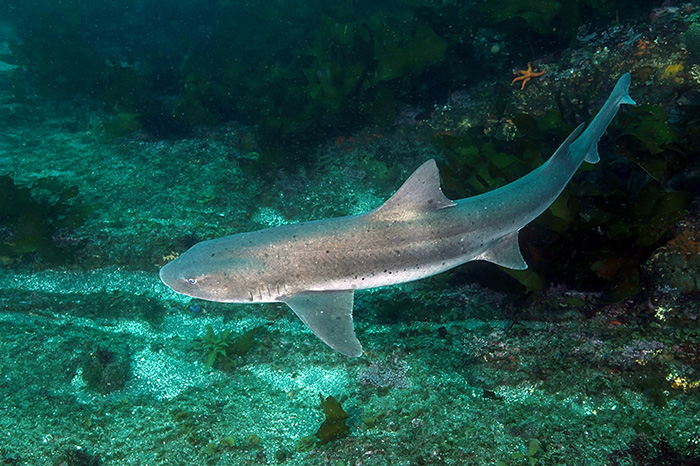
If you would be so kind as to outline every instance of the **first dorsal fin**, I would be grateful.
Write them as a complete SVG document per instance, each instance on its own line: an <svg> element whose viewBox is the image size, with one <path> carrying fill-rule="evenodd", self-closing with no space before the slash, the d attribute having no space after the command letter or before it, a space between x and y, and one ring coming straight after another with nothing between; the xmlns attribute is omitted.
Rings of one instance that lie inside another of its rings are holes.
<svg viewBox="0 0 700 466"><path fill-rule="evenodd" d="M388 219L399 219L413 216L418 213L450 207L457 205L445 196L440 189L439 170L433 158L420 166L404 183L394 195L372 213L375 218Z"/></svg>

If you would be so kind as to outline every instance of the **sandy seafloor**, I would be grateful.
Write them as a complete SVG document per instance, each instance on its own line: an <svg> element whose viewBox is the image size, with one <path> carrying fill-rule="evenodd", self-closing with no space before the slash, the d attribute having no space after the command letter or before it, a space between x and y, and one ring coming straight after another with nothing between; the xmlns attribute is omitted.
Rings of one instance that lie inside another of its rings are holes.
<svg viewBox="0 0 700 466"><path fill-rule="evenodd" d="M85 223L60 242L80 244L74 266L8 262L0 271L0 448L5 464L224 465L265 464L308 465L486 465L505 464L578 465L635 464L630 445L661 449L664 444L683 449L697 440L700 406L697 389L682 390L672 384L679 373L696 374L697 360L674 361L671 349L680 331L656 322L654 334L617 322L626 304L608 305L594 295L553 287L547 297L527 306L544 311L511 327L512 304L504 294L452 280L450 274L403 286L356 294L355 327L367 354L354 360L335 353L316 339L284 305L233 305L197 302L172 292L159 282L158 269L191 241L295 221L359 213L380 205L421 162L440 154L420 137L421 128L395 128L379 136L368 130L350 146L334 141L320 147L318 162L301 170L268 176L245 169L256 154L239 143L251 130L235 123L202 129L189 139L161 141L140 133L109 142L100 136L100 122L110 118L89 101L51 102L37 97L15 103L8 88L10 70L0 74L0 174L12 174L18 186L29 186L46 176L78 191L67 203L90 207ZM194 348L194 340L203 335L207 324L217 333L228 327L236 334L262 325L251 350L226 370L206 367L204 355ZM124 357L130 368L124 387L103 395L85 384L85 361L101 350ZM349 416L348 436L315 447L310 440L324 419L318 395L338 397ZM401 158L401 172L383 173L374 153ZM381 318L386 307L399 319ZM567 305L573 296L587 308Z"/></svg>

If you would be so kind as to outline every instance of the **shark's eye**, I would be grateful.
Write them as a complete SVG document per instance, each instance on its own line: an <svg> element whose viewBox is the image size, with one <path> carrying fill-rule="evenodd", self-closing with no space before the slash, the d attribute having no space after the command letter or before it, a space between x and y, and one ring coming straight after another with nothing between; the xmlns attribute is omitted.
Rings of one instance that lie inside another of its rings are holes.
<svg viewBox="0 0 700 466"><path fill-rule="evenodd" d="M194 278L187 278L186 280L189 284L193 285L197 283L197 280Z"/></svg>

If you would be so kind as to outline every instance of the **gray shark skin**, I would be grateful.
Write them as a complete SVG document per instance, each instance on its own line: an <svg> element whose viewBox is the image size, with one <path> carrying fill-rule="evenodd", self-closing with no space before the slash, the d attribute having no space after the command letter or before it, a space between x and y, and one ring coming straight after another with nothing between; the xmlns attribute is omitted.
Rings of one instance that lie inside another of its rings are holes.
<svg viewBox="0 0 700 466"><path fill-rule="evenodd" d="M427 161L416 170L392 197L375 210L357 215L287 225L200 242L161 269L159 278L175 292L205 300L236 303L285 302L326 345L345 355L355 357L362 355L362 347L355 335L352 316L354 291L408 282L437 274L473 260L484 260L513 269L527 269L518 244L518 231L548 208L563 190L583 161L598 163L597 143L622 104L635 104L628 94L631 77L625 73L619 80L602 108L585 130L582 124L572 132L546 163L523 177L507 185L481 195L454 201L445 197L440 188L439 173L434 160Z"/></svg>

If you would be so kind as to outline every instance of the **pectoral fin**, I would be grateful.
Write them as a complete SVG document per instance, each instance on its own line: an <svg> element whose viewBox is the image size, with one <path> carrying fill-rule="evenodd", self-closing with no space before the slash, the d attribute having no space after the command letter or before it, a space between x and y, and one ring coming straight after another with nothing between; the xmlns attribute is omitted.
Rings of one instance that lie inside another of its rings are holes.
<svg viewBox="0 0 700 466"><path fill-rule="evenodd" d="M485 260L496 264L505 267L518 270L525 270L528 266L521 254L518 242L518 233L517 231L504 236L494 244L494 245L475 259Z"/></svg>
<svg viewBox="0 0 700 466"><path fill-rule="evenodd" d="M362 347L355 335L352 316L354 291L350 290L344 291L308 291L284 297L283 301L291 308L310 330L326 344L337 351L349 357L360 357L363 352Z"/></svg>

